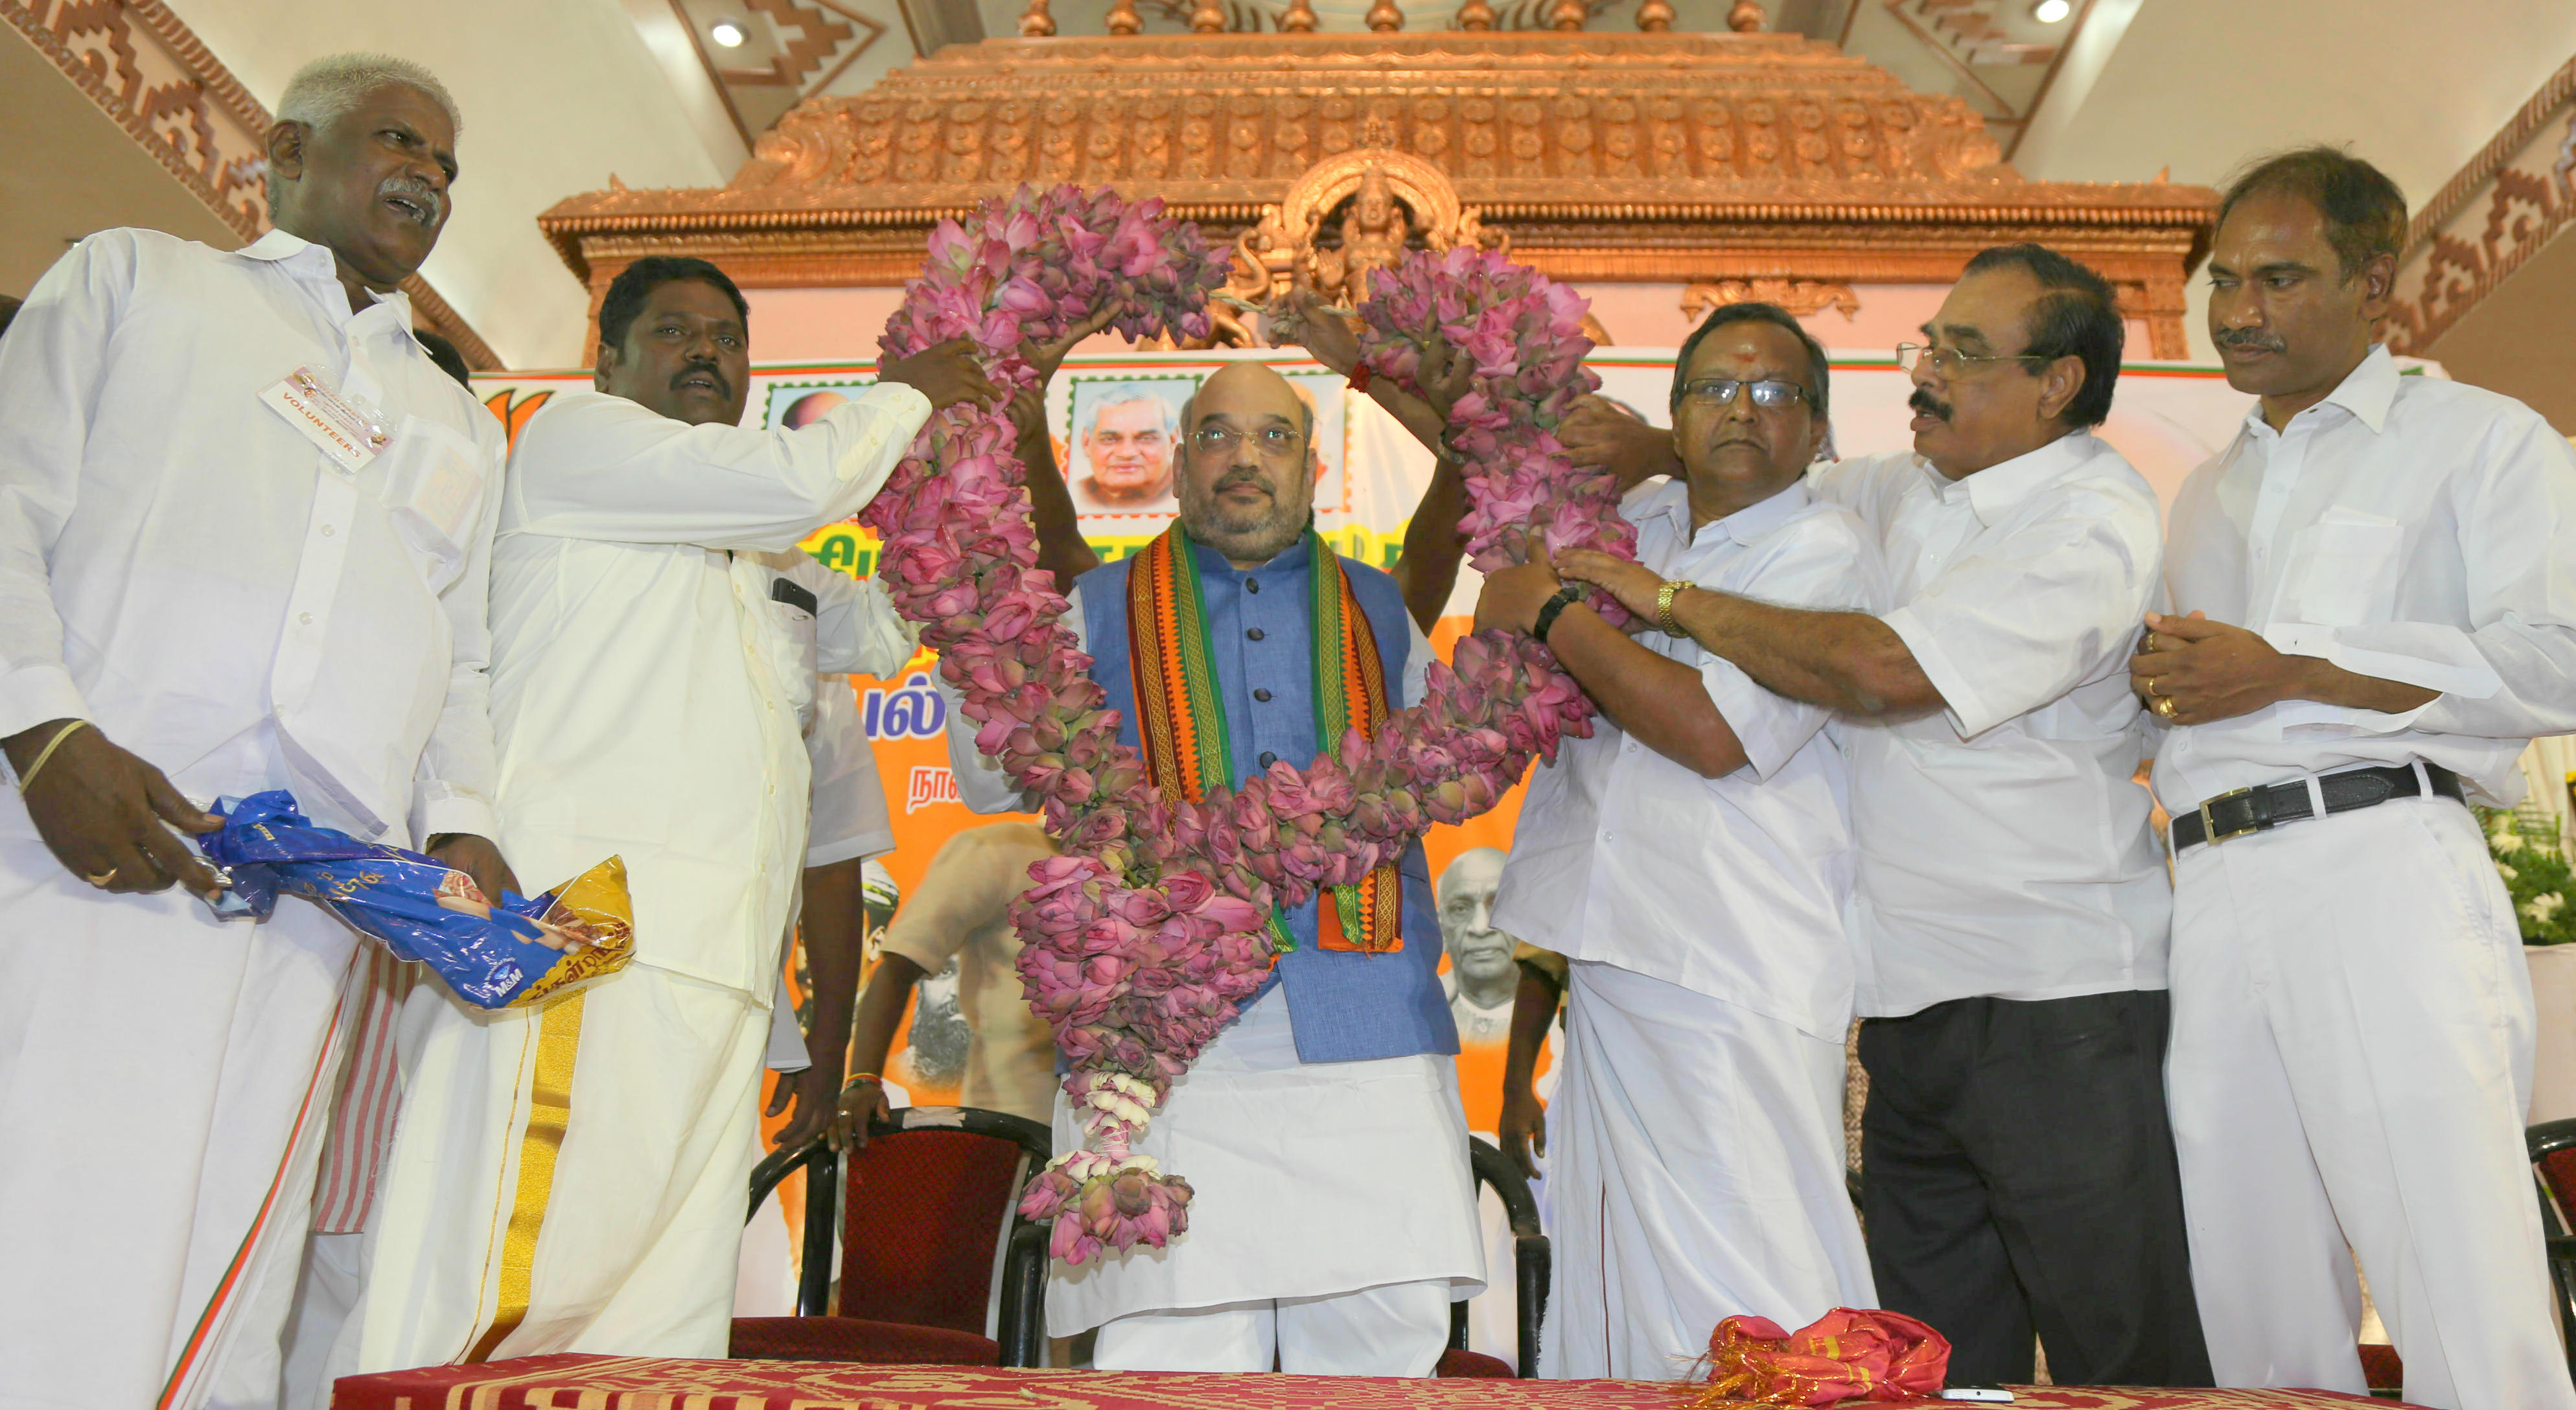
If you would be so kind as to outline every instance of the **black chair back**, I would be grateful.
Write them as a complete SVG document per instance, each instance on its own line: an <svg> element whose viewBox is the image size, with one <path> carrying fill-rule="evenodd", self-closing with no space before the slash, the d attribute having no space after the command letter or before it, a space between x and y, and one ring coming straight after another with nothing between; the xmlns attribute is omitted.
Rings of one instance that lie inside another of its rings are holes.
<svg viewBox="0 0 2576 1410"><path fill-rule="evenodd" d="M1514 1241L1516 1305L1516 1374L1523 1378L1536 1378L1539 1346L1551 1278L1552 1256L1549 1240L1542 1231L1537 1206L1526 1179L1497 1146L1473 1134L1469 1139L1470 1164L1479 1187L1492 1190L1502 1203ZM1468 1303L1453 1302L1450 1348L1464 1350L1468 1339Z"/></svg>

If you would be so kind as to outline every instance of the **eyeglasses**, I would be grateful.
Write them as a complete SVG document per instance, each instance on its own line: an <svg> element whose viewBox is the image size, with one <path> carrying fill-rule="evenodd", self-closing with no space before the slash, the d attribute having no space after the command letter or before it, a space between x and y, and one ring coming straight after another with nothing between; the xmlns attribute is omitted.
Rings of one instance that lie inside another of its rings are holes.
<svg viewBox="0 0 2576 1410"><path fill-rule="evenodd" d="M1777 380L1746 381L1735 379L1696 379L1681 387L1680 399L1704 407L1725 407L1735 402L1740 389L1750 389L1753 406L1765 410L1781 409L1799 403L1805 396L1804 388L1793 382Z"/></svg>
<svg viewBox="0 0 2576 1410"><path fill-rule="evenodd" d="M1912 343L1899 343L1895 349L1898 368L1910 375L1928 363L1934 376L1943 380L1951 379L1972 366L2006 361L2051 360L2047 356L2035 354L2001 355L1978 355Z"/></svg>
<svg viewBox="0 0 2576 1410"><path fill-rule="evenodd" d="M1190 435L1189 444L1194 454L1213 456L1231 456L1248 437L1264 458L1279 461L1293 460L1302 451L1303 435L1284 427L1269 426L1247 433L1220 424L1210 424L1202 427Z"/></svg>

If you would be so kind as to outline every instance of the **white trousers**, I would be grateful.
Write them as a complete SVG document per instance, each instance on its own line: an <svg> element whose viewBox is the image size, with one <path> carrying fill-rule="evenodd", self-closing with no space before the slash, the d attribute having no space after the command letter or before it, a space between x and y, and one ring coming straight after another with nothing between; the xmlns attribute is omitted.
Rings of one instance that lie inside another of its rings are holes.
<svg viewBox="0 0 2576 1410"><path fill-rule="evenodd" d="M278 1403L280 1410L329 1410L333 1380L328 1362L335 1342L359 1300L366 1279L362 1234L315 1234L309 1237L282 1343L283 1362Z"/></svg>
<svg viewBox="0 0 2576 1410"><path fill-rule="evenodd" d="M1381 1286L1332 1296L1240 1302L1185 1310L1139 1313L1113 1319L1099 1328L1094 1356L1095 1369L1180 1372L1267 1372L1275 1368L1290 1374L1416 1378L1430 1376L1448 1343L1452 1284L1442 1279Z"/></svg>
<svg viewBox="0 0 2576 1410"><path fill-rule="evenodd" d="M1608 964L1578 961L1570 966L1564 1059L1550 1116L1553 1279L1541 1347L1541 1374L1553 1378L1679 1379L1704 1352L1717 1323L1731 1314L1758 1314L1794 1331L1837 1306L1876 1306L1869 1261L1844 1177L1844 1046L1721 1000Z"/></svg>
<svg viewBox="0 0 2576 1410"><path fill-rule="evenodd" d="M70 876L33 837L13 797L0 836L0 1407L97 1410L271 1406L278 1391L279 1342L303 1245L342 1034L336 1019L358 937L324 910L287 898L268 923L220 922L200 901L175 889L154 895L108 896Z"/></svg>
<svg viewBox="0 0 2576 1410"><path fill-rule="evenodd" d="M755 996L639 964L527 1010L473 1011L429 985L415 991L403 1014L404 1103L369 1225L367 1293L335 1350L334 1364L359 1373L562 1351L721 1359L727 1351L749 1172L758 1159L757 1110L770 1017Z"/></svg>
<svg viewBox="0 0 2576 1410"><path fill-rule="evenodd" d="M2170 969L2174 1024L2167 1073L2198 1302L2220 1385L2364 1389L2354 1350L2361 1311L2351 1258L2356 1253L2406 1370L2406 1400L2447 1410L2566 1410L2576 1403L2552 1314L2533 1179L2522 1135L2534 1040L2534 1012L2516 924L2472 813L2445 799L2410 799L2188 850L2179 858Z"/></svg>

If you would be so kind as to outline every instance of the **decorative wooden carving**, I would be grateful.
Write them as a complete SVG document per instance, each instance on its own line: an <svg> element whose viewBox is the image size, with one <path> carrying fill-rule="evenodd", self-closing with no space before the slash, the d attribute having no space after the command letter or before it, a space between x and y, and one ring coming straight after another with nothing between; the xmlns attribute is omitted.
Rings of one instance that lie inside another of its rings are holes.
<svg viewBox="0 0 2576 1410"><path fill-rule="evenodd" d="M782 119L728 186L711 190L594 192L559 203L539 224L594 292L644 252L700 253L752 286L897 285L917 272L930 225L1025 181L1109 181L1132 195L1159 195L1222 241L1260 232L1274 208L1283 224L1238 277L1277 288L1276 259L1302 239L1337 248L1326 218L1358 189L1360 166L1333 167L1342 190L1305 225L1286 227L1292 192L1337 157L1374 155L1417 238L1430 219L1387 155L1413 158L1485 232L1508 232L1513 255L1561 281L1676 283L1771 280L1831 286L1948 283L1978 249L2025 239L2045 242L2099 269L2147 322L2154 356L2183 357L2184 276L2206 250L2216 194L2198 186L2033 183L2009 168L1975 114L1954 97L1912 93L1886 71L1792 34L1449 31L1003 39L945 49L852 98L811 100ZM906 156L950 150L967 132L987 161L972 170Z"/></svg>
<svg viewBox="0 0 2576 1410"><path fill-rule="evenodd" d="M1142 19L1135 6L1135 0L1115 0L1106 18L1106 27L1112 36L1131 36L1139 34L1142 28Z"/></svg>
<svg viewBox="0 0 2576 1410"><path fill-rule="evenodd" d="M167 6L154 0L0 0L0 18L21 33L74 84L246 243L270 229L264 191L265 137L274 119ZM502 365L490 348L425 281L415 275L403 284L422 320L448 338L476 369L497 370Z"/></svg>
<svg viewBox="0 0 2576 1410"><path fill-rule="evenodd" d="M2400 264L2387 332L2392 351L2431 356L2441 336L2576 218L2576 59L2551 76L2485 147L2418 212L2411 223L2409 247Z"/></svg>
<svg viewBox="0 0 2576 1410"><path fill-rule="evenodd" d="M1495 26L1497 14L1487 0L1468 0L1456 14L1456 22L1461 31L1474 32L1491 31Z"/></svg>
<svg viewBox="0 0 2576 1410"><path fill-rule="evenodd" d="M1049 0L1027 0L1027 5L1018 24L1018 32L1025 37L1040 38L1053 36L1057 31L1057 25L1051 14Z"/></svg>
<svg viewBox="0 0 2576 1410"><path fill-rule="evenodd" d="M1318 28L1318 17L1309 0L1293 0L1288 9L1278 21L1278 29L1285 33L1310 33Z"/></svg>
<svg viewBox="0 0 2576 1410"><path fill-rule="evenodd" d="M1677 13L1669 0L1641 0L1636 17L1636 26L1642 32L1660 32L1669 31Z"/></svg>
<svg viewBox="0 0 2576 1410"><path fill-rule="evenodd" d="M1775 304L1793 315L1804 316L1832 308L1849 320L1857 314L1861 302L1848 284L1792 279L1757 278L1720 280L1690 284L1680 298L1680 312L1694 322L1712 309L1732 303L1757 302Z"/></svg>
<svg viewBox="0 0 2576 1410"><path fill-rule="evenodd" d="M1371 32L1382 33L1400 31L1405 23L1403 13L1393 0L1376 0L1363 18Z"/></svg>

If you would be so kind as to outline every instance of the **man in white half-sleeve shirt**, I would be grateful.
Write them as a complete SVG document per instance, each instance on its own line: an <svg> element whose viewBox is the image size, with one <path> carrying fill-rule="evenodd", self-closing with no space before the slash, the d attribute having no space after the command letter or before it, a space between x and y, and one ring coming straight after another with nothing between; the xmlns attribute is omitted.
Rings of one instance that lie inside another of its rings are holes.
<svg viewBox="0 0 2576 1410"><path fill-rule="evenodd" d="M2576 456L2535 412L2505 397L2432 377L2401 376L2376 341L2408 226L2399 189L2365 161L2317 147L2259 164L2226 194L2211 261L2210 328L2233 387L2262 397L2235 441L2188 480L2173 511L2169 580L2176 617L2159 616L2131 672L2142 695L2169 724L2153 780L2175 826L2171 1097L2199 1296L2221 1385L2364 1388L2352 1348L2360 1314L2354 1254L2405 1366L2405 1399L2430 1406L2530 1410L2576 1405L2556 1323L2521 1126L2531 1092L2535 1015L2515 919L2467 801L2505 806L2523 791L2516 760L2530 737L2576 730Z"/></svg>
<svg viewBox="0 0 2576 1410"><path fill-rule="evenodd" d="M529 420L513 444L492 566L493 717L501 819L535 873L567 876L612 854L624 858L634 907L636 959L625 971L529 1010L474 1014L435 992L416 992L404 1013L405 1104L369 1232L373 1250L366 1304L350 1323L360 1372L559 1351L723 1356L776 976L806 839L809 763L800 730L819 671L892 672L912 643L873 583L842 606L795 600L767 557L866 504L936 407L993 393L961 343L884 365L879 386L796 431L741 428L749 385L746 306L729 279L705 261L650 257L623 270L602 301L597 391L558 395Z"/></svg>
<svg viewBox="0 0 2576 1410"><path fill-rule="evenodd" d="M2029 1382L2037 1338L2058 1381L2085 1384L2207 1384L2208 1373L2184 1248L2181 1205L2162 1087L2169 885L2135 773L2143 755L2143 711L2127 691L2125 661L2160 587L2160 520L2152 489L2089 429L2108 415L2125 333L2109 287L2093 272L2037 245L1982 252L1899 361L1912 373L1915 452L1843 461L1816 474L1817 494L1854 510L1877 538L1895 607L1882 615L1806 612L1697 588L1677 594L1674 617L1701 644L1776 692L1845 714L1858 864L1851 923L1858 961L1859 1053L1871 1083L1863 1124L1864 1226L1882 1305L1926 1320L1953 1343L1953 1381Z"/></svg>
<svg viewBox="0 0 2576 1410"><path fill-rule="evenodd" d="M352 1008L341 1007L360 941L320 907L289 899L265 923L223 922L200 900L216 883L182 835L210 830L200 808L221 796L288 788L313 820L365 839L437 852L492 894L515 884L495 847L493 742L486 711L485 583L501 474L501 428L413 341L402 283L429 255L450 209L457 113L434 76L402 60L351 54L309 64L290 80L265 143L270 234L229 254L142 229L85 238L40 281L0 347L0 732L15 788L0 794L0 1406L270 1405L278 1394L279 1338L304 1244L323 1130Z"/></svg>
<svg viewBox="0 0 2576 1410"><path fill-rule="evenodd" d="M1878 606L1873 546L1851 512L1817 501L1804 482L1828 428L1826 355L1783 309L1743 302L1719 308L1683 344L1674 373L1672 439L1686 473L1632 489L1621 509L1638 530L1637 562L1585 555L1650 617L1634 638L1609 624L1555 575L1535 534L1530 561L1486 577L1476 625L1534 634L1602 707L1590 739L1569 739L1529 783L1495 909L1497 925L1568 959L1565 1051L1553 1109L1549 1180L1555 1254L1540 1370L1552 1378L1662 1380L1684 1377L1721 1319L1749 1313L1795 1329L1839 1306L1872 1307L1878 1301L1844 1175L1843 1097L1854 969L1842 917L1853 877L1846 766L1820 707L1779 696L1677 631L1667 609L1683 584L1811 609L1865 612ZM1535 1110L1527 1088L1506 1094L1506 1112ZM1531 1133L1504 1132L1516 1157Z"/></svg>

